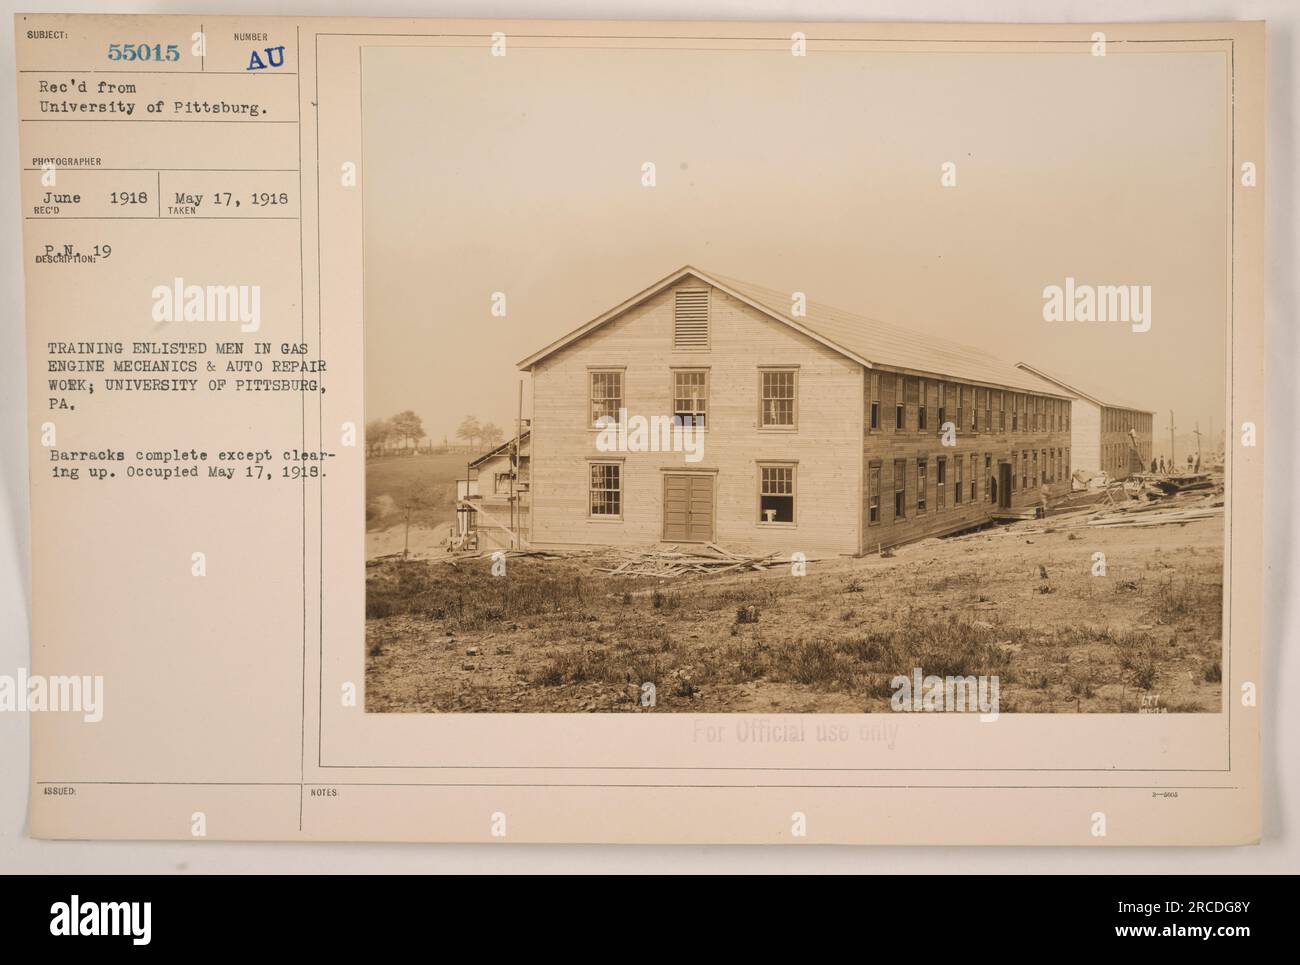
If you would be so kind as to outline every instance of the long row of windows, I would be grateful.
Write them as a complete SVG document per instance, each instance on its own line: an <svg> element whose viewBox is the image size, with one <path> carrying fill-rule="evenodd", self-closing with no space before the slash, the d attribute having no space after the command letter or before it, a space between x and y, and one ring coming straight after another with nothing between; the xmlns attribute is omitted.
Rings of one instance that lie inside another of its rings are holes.
<svg viewBox="0 0 1300 965"><path fill-rule="evenodd" d="M986 433L1067 431L1071 428L1069 401L881 372L870 372L869 431L940 431L951 420L959 432ZM771 429L796 429L798 422L798 368L773 366L758 368L758 426ZM674 424L691 427L705 428L708 419L709 373L708 368L676 368L671 370ZM617 421L626 405L624 369L604 368L589 371L590 420L593 427Z"/></svg>
<svg viewBox="0 0 1300 965"><path fill-rule="evenodd" d="M962 505L964 500L974 503L982 499L995 503L997 480L992 453L987 453L981 454L971 453L967 456L958 455L937 457L934 461L934 487L930 488L930 456L920 456L913 459L895 459L892 464L893 522L905 520L909 514L923 515L930 509L929 494L934 493L934 510L945 510L949 503L949 482L951 477L951 503L954 507ZM1070 477L1070 448L1065 448L1013 451L1010 462L1010 476L1012 491L1018 485L1023 489L1065 481ZM880 461L873 461L868 466L867 525L882 523L881 510L882 480L885 465ZM963 467L969 464L969 471L963 483ZM908 479L910 470L915 470L912 479Z"/></svg>
<svg viewBox="0 0 1300 965"><path fill-rule="evenodd" d="M1131 429L1135 429L1140 434L1144 433L1149 434L1152 430L1152 417L1150 413L1105 407L1102 414L1102 431L1117 432L1127 432Z"/></svg>
<svg viewBox="0 0 1300 965"><path fill-rule="evenodd" d="M870 372L869 377L869 404L868 427L870 431L941 431L950 420L959 432L986 433L1068 431L1070 427L1070 403L1066 400L883 372Z"/></svg>
<svg viewBox="0 0 1300 965"><path fill-rule="evenodd" d="M1151 457L1151 443L1139 439L1136 455L1136 465L1134 465L1134 454L1129 442L1115 443L1106 443L1101 446L1101 468L1109 473L1126 473L1132 471L1141 471L1147 468Z"/></svg>
<svg viewBox="0 0 1300 965"><path fill-rule="evenodd" d="M991 453L943 456L934 459L934 487L930 486L931 459L927 456L892 461L893 521L905 520L911 511L920 516L931 510L930 493L934 494L933 510L937 511L981 500L997 501L994 457ZM756 522L763 524L788 524L796 521L796 464L758 463L758 509ZM1070 472L1070 448L1051 448L1013 452L1009 463L1011 488L1027 489L1068 480ZM621 518L624 510L623 466L622 462L594 462L590 464L589 515L596 518ZM883 462L873 460L868 471L868 525L880 524ZM908 485L909 462L915 468L912 485Z"/></svg>
<svg viewBox="0 0 1300 965"><path fill-rule="evenodd" d="M791 367L761 367L758 371L758 424L761 428L792 429L797 428L798 408L798 369ZM676 368L671 370L671 388L673 403L673 424L687 427L705 428L708 420L709 374L708 368ZM626 405L624 369L603 368L589 370L589 401L590 423L592 427L618 422Z"/></svg>

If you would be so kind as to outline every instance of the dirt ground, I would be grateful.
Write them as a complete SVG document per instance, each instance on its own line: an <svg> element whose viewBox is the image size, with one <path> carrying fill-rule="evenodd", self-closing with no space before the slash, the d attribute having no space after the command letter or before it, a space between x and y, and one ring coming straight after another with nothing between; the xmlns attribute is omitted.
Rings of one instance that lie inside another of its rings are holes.
<svg viewBox="0 0 1300 965"><path fill-rule="evenodd" d="M366 710L373 712L889 712L894 675L997 675L1001 713L1218 712L1221 708L1223 517L1178 524L1110 529L1070 524L1019 523L956 539L930 540L897 550L893 558L838 559L808 564L806 576L793 576L788 565L761 572L664 580L607 576L595 570L596 557L551 560L510 558L506 577L493 577L490 559L385 561L367 567ZM646 682L654 684L654 707L641 706ZM1105 575L1094 575L1097 552L1105 554Z"/></svg>

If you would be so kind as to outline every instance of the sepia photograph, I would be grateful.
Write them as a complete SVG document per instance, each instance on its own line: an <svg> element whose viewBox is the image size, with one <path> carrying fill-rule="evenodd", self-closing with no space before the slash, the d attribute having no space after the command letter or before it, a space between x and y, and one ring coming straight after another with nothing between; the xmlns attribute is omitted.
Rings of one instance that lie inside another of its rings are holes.
<svg viewBox="0 0 1300 965"><path fill-rule="evenodd" d="M365 710L374 713L736 713L1221 714L1222 710L1231 175L1226 61L1215 53L1119 49L882 51L843 46L808 58L793 44L745 49L521 48L486 57L482 49L372 46L361 51L365 420Z"/></svg>

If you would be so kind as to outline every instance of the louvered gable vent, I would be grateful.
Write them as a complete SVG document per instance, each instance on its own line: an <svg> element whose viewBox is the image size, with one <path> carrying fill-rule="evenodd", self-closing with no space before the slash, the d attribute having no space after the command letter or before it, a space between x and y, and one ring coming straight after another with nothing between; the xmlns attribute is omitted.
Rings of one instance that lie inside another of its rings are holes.
<svg viewBox="0 0 1300 965"><path fill-rule="evenodd" d="M709 341L709 289L680 289L675 292L674 341L674 349L707 349Z"/></svg>

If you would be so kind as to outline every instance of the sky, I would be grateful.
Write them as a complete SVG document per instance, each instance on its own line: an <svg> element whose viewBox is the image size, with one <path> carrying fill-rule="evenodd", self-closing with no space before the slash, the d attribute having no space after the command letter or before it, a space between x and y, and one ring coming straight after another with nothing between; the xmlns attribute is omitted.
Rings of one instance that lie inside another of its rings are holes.
<svg viewBox="0 0 1300 965"><path fill-rule="evenodd" d="M517 44L495 59L483 47L370 47L363 51L364 318L367 419L414 408L437 443L470 414L509 428L515 416L521 359L686 263L977 347L1061 375L1102 399L1110 394L1156 412L1157 443L1174 409L1179 431L1222 429L1225 411L1231 169L1226 64L1220 53L1043 53L813 51L800 59L783 50L528 49ZM1069 277L1084 285L1151 285L1152 329L1140 335L1124 323L1045 322L1043 289ZM491 315L493 292L506 293L506 317ZM941 186L943 163L955 163L956 187ZM656 186L642 187L643 163L655 163Z"/></svg>

